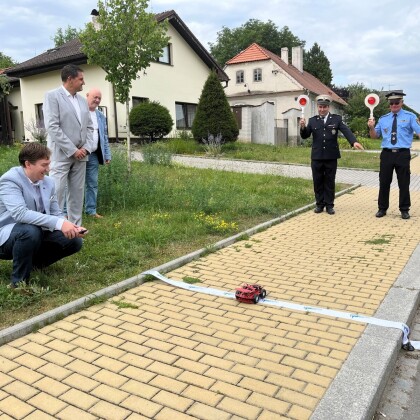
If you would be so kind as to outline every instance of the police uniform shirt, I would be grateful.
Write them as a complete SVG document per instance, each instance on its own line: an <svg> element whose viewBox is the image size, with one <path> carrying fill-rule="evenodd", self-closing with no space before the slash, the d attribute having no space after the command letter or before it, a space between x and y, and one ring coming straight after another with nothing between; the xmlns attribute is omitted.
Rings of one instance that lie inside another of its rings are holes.
<svg viewBox="0 0 420 420"><path fill-rule="evenodd" d="M375 127L376 135L383 138L381 145L382 148L411 148L414 132L420 135L420 125L414 113L401 109L397 114L397 143L393 146L391 142L391 137L393 118L393 113L391 112L381 117Z"/></svg>

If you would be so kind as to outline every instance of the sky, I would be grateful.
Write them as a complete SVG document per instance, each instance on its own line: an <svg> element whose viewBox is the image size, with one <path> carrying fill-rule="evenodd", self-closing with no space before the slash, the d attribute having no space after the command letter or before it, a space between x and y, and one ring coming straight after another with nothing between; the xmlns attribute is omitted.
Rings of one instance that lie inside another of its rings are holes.
<svg viewBox="0 0 420 420"><path fill-rule="evenodd" d="M362 83L369 88L379 90L403 90L406 94L405 103L420 113L420 29L418 24L420 13L420 0L408 0L397 2L389 0L324 0L318 3L313 0L265 0L260 2L253 0L234 0L211 2L207 0L149 0L149 10L155 13L174 10L204 46L209 50L209 42L215 42L219 31L225 26L232 29L241 26L250 19L258 19L264 22L271 20L280 29L287 25L295 36L306 42L305 48L310 49L316 41L329 59L333 75L333 83L338 86L345 86L356 83ZM19 62L27 60L55 46L52 39L59 27L65 29L68 25L81 29L91 20L90 11L97 7L97 0L16 0L8 1L2 0L3 6L0 15L0 51Z"/></svg>

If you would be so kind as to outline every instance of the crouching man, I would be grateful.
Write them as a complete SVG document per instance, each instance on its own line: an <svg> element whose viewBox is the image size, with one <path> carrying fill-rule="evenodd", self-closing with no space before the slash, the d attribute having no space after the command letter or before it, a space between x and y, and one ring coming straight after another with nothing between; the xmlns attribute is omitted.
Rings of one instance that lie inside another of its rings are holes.
<svg viewBox="0 0 420 420"><path fill-rule="evenodd" d="M49 170L51 152L46 146L35 142L24 145L19 154L19 161L21 166L14 167L1 176L0 181L0 259L13 260L13 266L11 280L12 287L17 287L19 283L28 281L32 270L46 267L63 258L78 252L82 247L82 239L86 230L66 220L59 207L55 193L55 185L53 180L46 175Z"/></svg>

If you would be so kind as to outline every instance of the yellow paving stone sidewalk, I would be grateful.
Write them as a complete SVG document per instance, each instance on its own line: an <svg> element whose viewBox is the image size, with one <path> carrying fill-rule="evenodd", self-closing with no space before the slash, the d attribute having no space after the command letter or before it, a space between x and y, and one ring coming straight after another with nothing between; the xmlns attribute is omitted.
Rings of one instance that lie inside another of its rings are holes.
<svg viewBox="0 0 420 420"><path fill-rule="evenodd" d="M199 419L308 419L311 415L365 329L363 324L334 318L262 305L254 305L177 288L158 281L145 283L103 303L89 308L0 347L0 419ZM260 283L267 289L269 298L368 315L374 314L418 244L420 235L420 192L412 192L412 219L402 221L398 209L398 190L391 191L391 207L386 217L376 220L377 188L362 187L336 199L336 215L304 213L166 274L170 278L181 280L186 276L200 279L202 286L232 291L243 282ZM413 159L412 173L420 173L420 159ZM130 308L120 308L112 302L120 300L132 304Z"/></svg>

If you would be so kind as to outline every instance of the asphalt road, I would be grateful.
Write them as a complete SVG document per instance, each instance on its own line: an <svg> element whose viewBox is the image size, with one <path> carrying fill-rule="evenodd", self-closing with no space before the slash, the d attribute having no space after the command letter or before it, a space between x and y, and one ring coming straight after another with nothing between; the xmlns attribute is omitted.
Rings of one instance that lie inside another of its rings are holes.
<svg viewBox="0 0 420 420"><path fill-rule="evenodd" d="M420 350L409 352L401 350L393 373L389 380L373 420L420 420ZM411 326L411 330L410 339L414 341L420 341L420 309L418 309L414 320Z"/></svg>

